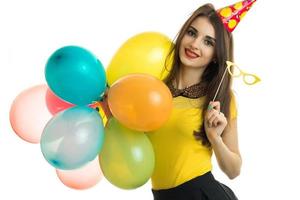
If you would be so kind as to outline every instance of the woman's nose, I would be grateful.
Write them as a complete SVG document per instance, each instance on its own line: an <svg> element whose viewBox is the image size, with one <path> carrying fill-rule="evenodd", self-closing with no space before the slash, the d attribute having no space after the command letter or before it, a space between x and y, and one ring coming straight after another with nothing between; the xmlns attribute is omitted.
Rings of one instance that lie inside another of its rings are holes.
<svg viewBox="0 0 300 200"><path fill-rule="evenodd" d="M194 39L191 43L191 47L194 49L199 49L200 44L199 43L197 39Z"/></svg>
<svg viewBox="0 0 300 200"><path fill-rule="evenodd" d="M199 38L194 39L191 43L191 48L194 50L200 50L201 52L201 39Z"/></svg>

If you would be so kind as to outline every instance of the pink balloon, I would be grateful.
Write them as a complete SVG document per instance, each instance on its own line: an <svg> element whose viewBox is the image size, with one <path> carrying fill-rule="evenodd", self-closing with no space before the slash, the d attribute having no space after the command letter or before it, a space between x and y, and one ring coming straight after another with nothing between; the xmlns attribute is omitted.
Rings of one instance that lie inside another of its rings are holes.
<svg viewBox="0 0 300 200"><path fill-rule="evenodd" d="M41 135L46 124L52 117L51 113L47 109L45 97L47 89L47 85L37 85L21 92L15 99L12 104L10 111L10 122L12 127L14 131L19 137L28 142L33 143L39 143L40 141Z"/></svg>
<svg viewBox="0 0 300 200"><path fill-rule="evenodd" d="M92 187L95 185L102 179L103 175L99 164L98 157L83 167L78 169L72 170L64 170L56 169L56 172L58 177L64 185L74 189L78 189L82 190L83 189L87 189Z"/></svg>
<svg viewBox="0 0 300 200"><path fill-rule="evenodd" d="M48 88L46 94L46 102L48 110L54 115L59 112L63 110L65 110L69 108L74 106L74 104L72 104L63 100L57 96Z"/></svg>

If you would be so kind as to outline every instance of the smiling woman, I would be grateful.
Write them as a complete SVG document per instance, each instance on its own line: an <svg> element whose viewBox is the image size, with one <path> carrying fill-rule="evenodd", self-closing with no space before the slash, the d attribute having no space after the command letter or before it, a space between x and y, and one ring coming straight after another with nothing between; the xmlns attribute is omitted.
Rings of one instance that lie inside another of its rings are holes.
<svg viewBox="0 0 300 200"><path fill-rule="evenodd" d="M42 196L44 200L57 198L77 200L82 199L96 200L102 199L147 200L153 199L150 182L135 190L123 190L113 186L105 179L101 180L97 186L84 191L78 191L65 187L56 176L55 170L47 163L39 149L39 145L25 143L15 134L10 126L8 114L13 101L17 94L25 88L45 83L44 69L48 56L57 48L67 45L78 45L90 49L103 63L106 68L122 43L133 35L147 31L157 31L169 37L174 37L187 16L204 1L187 0L183 1L165 0L139 0L121 1L117 0L101 1L96 0L82 1L65 1L57 0L45 1L29 0L25 1L11 0L1 2L0 11L1 25L0 65L2 70L0 74L1 101L0 108L0 155L2 163L0 173L0 199L28 199L37 200ZM243 159L241 175L233 180L229 180L212 157L213 175L232 189L240 199L295 199L299 194L297 184L281 184L300 179L298 156L300 137L297 130L299 106L279 106L288 99L290 105L300 101L298 91L299 68L294 64L299 52L291 50L300 43L299 30L294 28L299 18L299 9L293 0L281 1L258 1L233 33L235 45L235 61L243 72L234 81L233 88L238 94L234 96L239 104L238 115L238 130L240 149ZM189 146L181 145L186 138L190 138L191 143L198 147L194 152L200 154L210 152L201 143L205 140L199 130L200 106L204 107L204 98L197 98L206 92L203 82L193 85L179 83L182 87L171 81L167 84L172 91L174 108L170 126L165 128L170 134L153 135L148 137L161 137L156 141L152 140L157 152L156 172L165 163L170 163L169 169L161 170L167 176L178 170L178 172L192 172L193 167L199 163L189 165L193 160L185 156L194 151ZM263 78L264 82L251 88L243 86L243 80L246 72L255 72ZM31 109L21 102L19 109L26 114L24 119L34 121L33 114L38 113L39 106L32 101L34 105ZM209 0L217 9L240 0L223 1ZM179 151L183 154L178 155L178 162L172 164L173 155ZM201 34L202 29L196 31L190 26L191 30L190 34ZM229 15L233 8L223 10L222 14ZM166 152L160 156L160 143ZM218 38L216 34L214 48L218 45ZM182 177L185 173L178 174L178 181ZM221 101L221 110L225 107ZM133 60L142 59L136 56ZM194 129L198 133L193 136ZM191 48L194 53L200 53ZM153 54L153 59L159 55ZM226 138L224 132L221 138ZM181 132L183 137L177 137ZM40 113L37 118L42 119ZM160 188L151 186L155 190ZM233 75L238 75L235 70Z"/></svg>
<svg viewBox="0 0 300 200"><path fill-rule="evenodd" d="M169 55L174 57L172 69L164 81L168 86L173 96L173 108L170 120L159 129L148 134L153 146L155 154L155 167L152 179L152 190L155 200L211 199L216 200L233 200L238 199L230 188L216 180L211 172L212 168L211 157L214 152L220 168L231 180L239 175L242 162L237 139L237 115L235 99L231 87L232 77L230 73L224 73L227 69L226 61L233 61L233 41L231 32L237 24L233 26L231 20L240 19L236 16L246 12L255 1L247 0L219 10L215 10L212 4L206 4L198 8L185 23L179 32L174 46Z"/></svg>
<svg viewBox="0 0 300 200"><path fill-rule="evenodd" d="M181 63L187 67L194 68L199 68L199 66L207 66L213 58L214 54L214 48L216 39L215 38L215 31L212 25L206 17L197 17L192 23L186 32L186 33L182 39L181 44L179 51L181 58L180 56ZM202 67L203 71L205 67ZM196 74L200 75L199 73Z"/></svg>

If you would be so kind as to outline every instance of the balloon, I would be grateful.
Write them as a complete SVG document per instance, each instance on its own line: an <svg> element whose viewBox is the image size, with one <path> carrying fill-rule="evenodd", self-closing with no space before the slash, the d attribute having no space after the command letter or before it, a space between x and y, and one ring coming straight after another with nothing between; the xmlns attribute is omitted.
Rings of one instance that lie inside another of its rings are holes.
<svg viewBox="0 0 300 200"><path fill-rule="evenodd" d="M104 137L102 120L98 112L91 108L83 106L76 106L61 112L56 115L49 121L44 130L41 139L41 149L45 158L50 164L56 168L65 170L76 169L84 165L95 158L101 149L102 147Z"/></svg>
<svg viewBox="0 0 300 200"><path fill-rule="evenodd" d="M64 100L71 103L79 105L87 105L94 101L98 100L99 98L104 92L106 88L106 80L105 71L101 63L92 53L87 50L80 47L74 46L66 46L55 51L50 57L47 62L45 70L45 76L48 84L51 90L58 96Z"/></svg>
<svg viewBox="0 0 300 200"><path fill-rule="evenodd" d="M28 142L33 143L39 143L44 128L47 122L51 119L52 115L47 109L45 98L46 93L47 89L47 85L38 85L25 90L18 95L13 102L11 106L10 113L10 122L12 127L14 131L19 137Z"/></svg>
<svg viewBox="0 0 300 200"><path fill-rule="evenodd" d="M59 112L63 110L65 110L69 108L74 106L74 104L72 104L63 100L55 95L48 87L46 94L46 103L48 110L52 113L50 114L54 115Z"/></svg>
<svg viewBox="0 0 300 200"><path fill-rule="evenodd" d="M106 136L102 151L99 155L99 160L101 168L105 177L109 181L114 185L120 188L127 189L133 189L141 186L147 182L153 173L155 160L154 153L152 145L147 136L143 133L131 130L123 126L114 118L110 118L107 126L105 129Z"/></svg>
<svg viewBox="0 0 300 200"><path fill-rule="evenodd" d="M102 178L103 176L99 163L98 158L97 158L92 161L86 165L81 168L73 170L64 170L56 169L56 173L61 182L65 185L71 188L75 189L79 189L81 190L90 188L97 184Z"/></svg>
<svg viewBox="0 0 300 200"><path fill-rule="evenodd" d="M122 124L131 129L142 131L146 131L146 132L155 130L162 126L168 119L171 113L172 107L172 96L169 89L163 82L152 76L145 74L131 74L133 75L128 75L120 79L112 85L108 92L108 104L113 116L119 120Z"/></svg>
<svg viewBox="0 0 300 200"><path fill-rule="evenodd" d="M106 75L107 73L108 84L111 86L115 81L124 76L129 74L136 73L144 73L152 75L162 80L168 74L170 70L171 64L170 60L167 60L165 68L165 63L167 55L168 55L173 44L170 39L166 36L160 33L156 32L145 32L136 35L127 40L118 50L112 59L110 63L107 68Z"/></svg>

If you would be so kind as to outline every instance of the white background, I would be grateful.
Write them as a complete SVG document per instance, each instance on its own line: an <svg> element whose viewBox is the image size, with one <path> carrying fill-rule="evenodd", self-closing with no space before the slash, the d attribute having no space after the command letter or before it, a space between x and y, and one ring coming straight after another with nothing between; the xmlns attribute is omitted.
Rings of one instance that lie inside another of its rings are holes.
<svg viewBox="0 0 300 200"><path fill-rule="evenodd" d="M119 46L128 38L138 33L146 31L157 31L174 38L181 25L196 8L209 1L195 0L176 1L172 0L115 0L99 1L51 0L46 1L38 0L1 0L0 7L0 142L0 199L87 199L91 200L108 199L152 199L150 182L136 190L124 190L117 188L104 180L91 189L83 191L72 190L63 185L56 176L55 171L43 158L39 146L27 143L14 134L9 123L9 109L14 98L23 90L35 85L45 83L44 68L47 58L57 49L66 45L79 45L91 50L107 66ZM244 85L241 79L234 80L239 112L239 140L243 161L242 174L234 180L229 180L219 169L215 161L213 172L216 178L230 186L240 199L300 199L298 184L300 179L299 170L299 112L299 62L299 30L295 30L299 23L299 7L291 0L280 1L266 0L258 0L234 32L235 42L235 61L245 71L259 75L263 82L251 87ZM211 0L217 9L237 2L233 0L222 1Z"/></svg>

